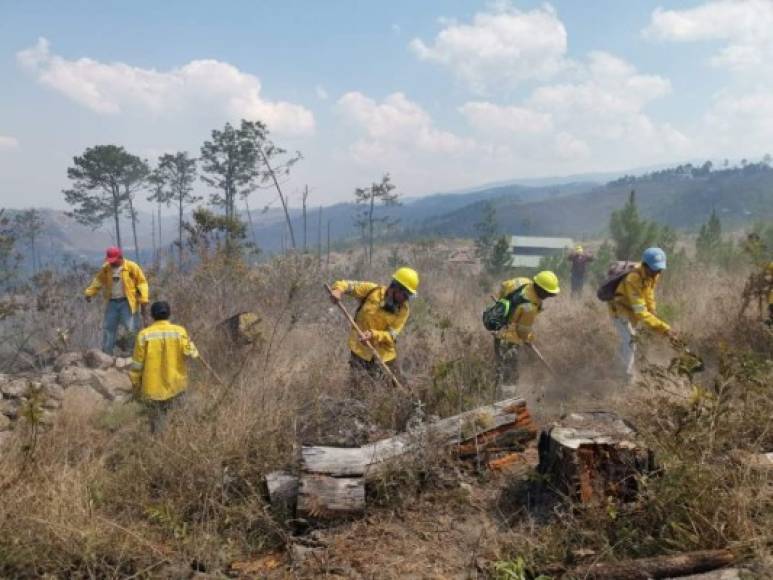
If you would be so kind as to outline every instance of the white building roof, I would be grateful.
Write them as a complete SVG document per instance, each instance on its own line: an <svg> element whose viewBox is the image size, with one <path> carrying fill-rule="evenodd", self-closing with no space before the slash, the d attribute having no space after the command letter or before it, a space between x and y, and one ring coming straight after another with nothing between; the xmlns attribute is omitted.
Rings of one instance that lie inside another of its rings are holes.
<svg viewBox="0 0 773 580"><path fill-rule="evenodd" d="M573 245L573 241L571 238L551 237L517 236L511 236L510 242L510 246L514 248L535 248L556 249L571 248Z"/></svg>
<svg viewBox="0 0 773 580"><path fill-rule="evenodd" d="M511 267L520 267L535 268L539 267L540 262L543 256L533 256L513 255L510 262Z"/></svg>

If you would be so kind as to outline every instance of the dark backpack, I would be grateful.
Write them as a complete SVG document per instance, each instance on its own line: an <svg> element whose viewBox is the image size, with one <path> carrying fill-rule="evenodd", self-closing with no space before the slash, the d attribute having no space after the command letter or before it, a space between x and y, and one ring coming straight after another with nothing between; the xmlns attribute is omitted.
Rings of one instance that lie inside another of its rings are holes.
<svg viewBox="0 0 773 580"><path fill-rule="evenodd" d="M597 293L598 299L604 302L609 302L613 300L616 294L617 288L624 278L637 267L637 263L625 261L618 261L611 264L607 272L607 277L603 284L598 288Z"/></svg>
<svg viewBox="0 0 773 580"><path fill-rule="evenodd" d="M522 285L510 294L496 301L485 309L482 316L483 326L489 331L498 331L507 326L512 315L519 305L530 302L524 295L524 290L528 285Z"/></svg>

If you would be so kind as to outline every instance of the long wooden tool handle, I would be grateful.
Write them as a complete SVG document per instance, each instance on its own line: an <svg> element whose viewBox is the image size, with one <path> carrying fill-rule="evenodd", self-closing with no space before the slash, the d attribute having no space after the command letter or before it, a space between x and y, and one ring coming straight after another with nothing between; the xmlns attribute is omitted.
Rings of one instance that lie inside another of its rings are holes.
<svg viewBox="0 0 773 580"><path fill-rule="evenodd" d="M388 366L383 360L376 349L369 340L361 340L370 350L374 358L380 365L386 374L398 388L407 392L411 392L404 386L403 386ZM338 307L345 316L352 327L357 333L360 339L364 338L364 333L359 327L354 319L339 299L334 301ZM324 286L330 296L335 297L332 289L325 283Z"/></svg>
<svg viewBox="0 0 773 580"><path fill-rule="evenodd" d="M218 375L200 354L198 358L201 363L204 367L218 382L222 387L227 388L226 384Z"/></svg>
<svg viewBox="0 0 773 580"><path fill-rule="evenodd" d="M552 374L555 376L558 376L552 366L550 365L537 348L532 342L529 342L528 345L538 358L548 370Z"/></svg>

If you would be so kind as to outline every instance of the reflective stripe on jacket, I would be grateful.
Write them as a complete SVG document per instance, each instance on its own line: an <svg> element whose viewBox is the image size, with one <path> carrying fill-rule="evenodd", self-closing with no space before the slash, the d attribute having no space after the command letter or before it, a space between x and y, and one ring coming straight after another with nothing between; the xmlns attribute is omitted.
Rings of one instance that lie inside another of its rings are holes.
<svg viewBox="0 0 773 580"><path fill-rule="evenodd" d="M520 277L502 282L497 299L504 298L522 286L526 285L522 295L527 301L517 306L510 318L508 325L496 334L498 338L512 344L521 344L525 342L531 342L533 338L532 328L542 306L542 301L537 295L532 281L526 277Z"/></svg>
<svg viewBox="0 0 773 580"><path fill-rule="evenodd" d="M121 274L125 292L132 313L136 313L140 304L147 304L149 299L149 293L147 280L140 266L134 262L124 259ZM111 298L112 286L112 270L110 264L105 262L85 292L85 296L92 297L102 290L106 302Z"/></svg>
<svg viewBox="0 0 773 580"><path fill-rule="evenodd" d="M370 331L374 334L371 342L384 361L387 362L396 359L396 338L402 330L409 315L409 308L406 301L394 314L383 308L387 288L370 282L341 280L334 283L332 290L339 290L364 302L356 315L355 320L362 331ZM356 331L352 329L349 336L348 345L352 353L369 362L373 357L368 347L359 341Z"/></svg>
<svg viewBox="0 0 773 580"><path fill-rule="evenodd" d="M670 326L664 321L657 317L656 312L655 289L659 278L646 275L643 265L640 264L626 276L618 285L614 299L609 304L610 313L613 317L628 318L634 326L641 323L653 331L665 334L670 330Z"/></svg>
<svg viewBox="0 0 773 580"><path fill-rule="evenodd" d="M130 373L132 383L143 398L161 401L169 399L187 388L187 378L186 357L197 358L198 353L194 344L189 338L186 330L181 326L173 324L168 321L157 321L139 332L135 345Z"/></svg>

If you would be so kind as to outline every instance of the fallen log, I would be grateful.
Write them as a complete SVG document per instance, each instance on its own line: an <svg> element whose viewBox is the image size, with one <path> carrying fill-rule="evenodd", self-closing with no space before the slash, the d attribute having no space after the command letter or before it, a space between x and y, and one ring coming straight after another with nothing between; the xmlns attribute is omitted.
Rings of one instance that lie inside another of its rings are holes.
<svg viewBox="0 0 773 580"><path fill-rule="evenodd" d="M536 436L536 428L532 422L523 399L508 399L501 402L479 408L425 425L414 431L402 434L357 448L341 448L321 446L304 446L301 451L301 467L304 472L330 475L335 477L348 476L362 476L367 479L377 476L389 461L403 456L428 442L438 446L460 445L460 449L470 453L476 446L480 447L487 442L494 441L508 431L523 429L521 439L525 441Z"/></svg>
<svg viewBox="0 0 773 580"><path fill-rule="evenodd" d="M269 502L276 507L283 506L293 511L298 494L299 486L299 478L292 474L282 471L268 473L265 478Z"/></svg>
<svg viewBox="0 0 773 580"><path fill-rule="evenodd" d="M538 471L547 476L560 491L582 502L601 501L610 496L625 500L634 500L638 491L638 476L655 470L654 454L640 442L636 430L627 422L613 413L605 412L571 413L541 433L538 446L539 454Z"/></svg>
<svg viewBox="0 0 773 580"><path fill-rule="evenodd" d="M604 580L636 580L663 579L707 572L728 566L734 563L736 559L735 555L730 550L705 550L673 555L639 559L612 563L597 563L587 566L579 567L564 573L560 577L567 580L573 579Z"/></svg>
<svg viewBox="0 0 773 580"><path fill-rule="evenodd" d="M297 505L299 514L319 519L356 515L362 513L365 508L365 480L361 477L343 477L339 478L316 474L303 474L300 478L300 482Z"/></svg>

